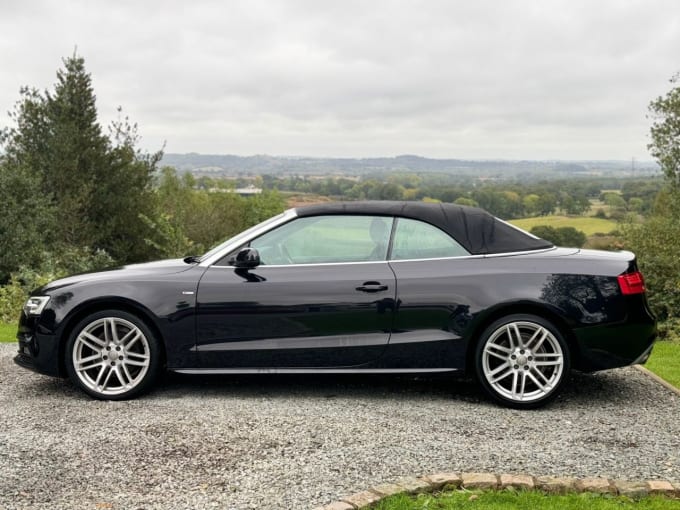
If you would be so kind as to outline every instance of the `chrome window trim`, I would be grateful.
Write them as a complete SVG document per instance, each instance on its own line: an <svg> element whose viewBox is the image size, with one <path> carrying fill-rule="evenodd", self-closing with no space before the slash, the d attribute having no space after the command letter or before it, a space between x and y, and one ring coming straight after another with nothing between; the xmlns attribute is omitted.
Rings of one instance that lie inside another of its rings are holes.
<svg viewBox="0 0 680 510"><path fill-rule="evenodd" d="M442 260L452 260L475 259L492 258L523 255L526 254L541 253L558 249L556 246L544 249L536 250L528 250L513 252L508 252L492 254L483 254L460 256L451 257L431 258L409 259L389 260L390 263L411 262L433 261Z"/></svg>
<svg viewBox="0 0 680 510"><path fill-rule="evenodd" d="M542 249L534 250L526 250L514 252L508 252L493 254L487 254L483 256L486 258L493 258L507 256L511 256L527 254L539 253L543 253L556 250L559 248L556 245L551 247Z"/></svg>
<svg viewBox="0 0 680 510"><path fill-rule="evenodd" d="M477 259L481 259L486 258L486 255L480 254L475 255L470 255L450 257L425 258L409 259L398 259L390 260L389 263L413 262L436 261L456 260Z"/></svg>
<svg viewBox="0 0 680 510"><path fill-rule="evenodd" d="M385 260L377 260L373 261L363 261L341 262L325 262L315 263L293 264L287 264L269 265L263 264L257 267L257 269L266 268L280 268L303 267L333 266L344 265L381 264L386 264L391 261ZM234 266L214 266L215 268L234 269Z"/></svg>
<svg viewBox="0 0 680 510"><path fill-rule="evenodd" d="M496 254L483 254L462 256L435 258L409 259L370 261L342 262L311 263L301 264L267 265L258 266L258 269L265 268L280 268L303 267L313 267L330 266L349 265L394 263L413 262L438 261L455 260L476 259L493 258L509 256L513 256L551 251L558 248L554 247L540 250L530 250L515 252L511 252ZM215 268L228 269L233 269L233 266L214 266Z"/></svg>

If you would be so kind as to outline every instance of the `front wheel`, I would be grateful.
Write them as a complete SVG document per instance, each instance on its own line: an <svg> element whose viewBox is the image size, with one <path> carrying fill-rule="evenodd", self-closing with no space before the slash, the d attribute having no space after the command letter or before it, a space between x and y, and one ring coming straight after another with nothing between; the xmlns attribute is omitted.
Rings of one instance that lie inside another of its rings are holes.
<svg viewBox="0 0 680 510"><path fill-rule="evenodd" d="M119 310L108 310L91 314L76 325L68 340L66 351L66 366L70 379L83 390L94 398L109 400L122 400L136 396L149 388L155 380L160 368L160 347L158 341L144 322L134 315Z"/></svg>
<svg viewBox="0 0 680 510"><path fill-rule="evenodd" d="M476 347L475 358L475 365L477 376L483 388L493 399L509 407L518 408L535 408L545 404L557 396L567 377L570 367L570 358L568 346L557 328L550 322L540 317L532 315L517 314L504 317L494 322L484 331Z"/></svg>

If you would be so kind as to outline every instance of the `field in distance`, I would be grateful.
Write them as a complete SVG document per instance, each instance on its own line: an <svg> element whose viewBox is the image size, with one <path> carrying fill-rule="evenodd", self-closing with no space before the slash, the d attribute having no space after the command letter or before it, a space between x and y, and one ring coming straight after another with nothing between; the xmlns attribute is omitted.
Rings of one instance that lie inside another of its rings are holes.
<svg viewBox="0 0 680 510"><path fill-rule="evenodd" d="M615 230L617 225L616 221L601 218L578 216L572 216L552 215L510 220L509 222L527 231L536 226L541 225L547 225L555 228L566 227L573 227L583 232L588 236L598 233L607 234Z"/></svg>

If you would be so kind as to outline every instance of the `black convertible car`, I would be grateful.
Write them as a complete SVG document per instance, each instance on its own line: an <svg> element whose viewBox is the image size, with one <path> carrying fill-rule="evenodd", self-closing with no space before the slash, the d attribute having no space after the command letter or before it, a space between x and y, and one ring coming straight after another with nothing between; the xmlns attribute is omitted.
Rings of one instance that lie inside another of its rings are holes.
<svg viewBox="0 0 680 510"><path fill-rule="evenodd" d="M441 373L474 374L491 398L517 408L539 407L557 395L571 368L593 371L644 362L651 352L657 326L646 302L644 282L632 253L559 248L516 228L479 209L454 205L411 202L351 202L324 204L289 210L236 236L201 256L141 264L57 280L35 291L24 306L19 325L17 364L53 376L67 376L88 394L99 399L127 399L147 390L162 370L194 374L254 373Z"/></svg>

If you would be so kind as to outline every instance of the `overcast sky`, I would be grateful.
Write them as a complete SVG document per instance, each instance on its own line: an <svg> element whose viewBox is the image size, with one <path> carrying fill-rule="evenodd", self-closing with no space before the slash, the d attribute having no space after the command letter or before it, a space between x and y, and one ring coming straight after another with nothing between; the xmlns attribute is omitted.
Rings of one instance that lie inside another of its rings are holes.
<svg viewBox="0 0 680 510"><path fill-rule="evenodd" d="M139 125L143 148L155 151L166 141L166 153L256 154L356 157L414 154L437 158L514 159L650 159L647 150L649 121L646 117L648 101L670 89L669 79L680 70L680 4L679 0L536 1L274 1L55 1L3 0L0 13L0 126L10 122L5 114L18 99L21 85L52 88L61 59L77 49L92 76L102 125L110 122L118 105Z"/></svg>

